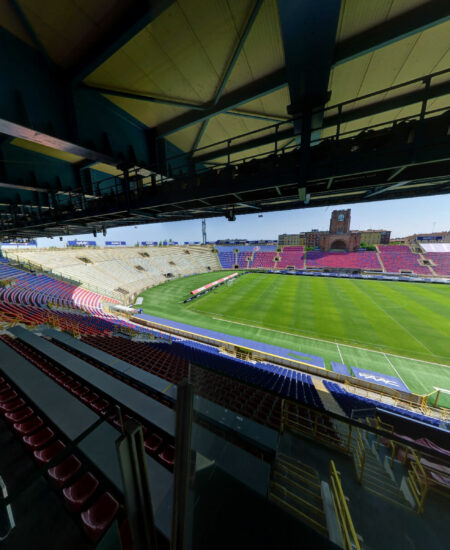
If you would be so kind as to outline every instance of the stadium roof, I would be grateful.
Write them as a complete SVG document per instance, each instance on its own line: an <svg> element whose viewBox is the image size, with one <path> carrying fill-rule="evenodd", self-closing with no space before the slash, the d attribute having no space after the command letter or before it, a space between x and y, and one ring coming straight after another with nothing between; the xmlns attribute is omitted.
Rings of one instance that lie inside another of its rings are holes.
<svg viewBox="0 0 450 550"><path fill-rule="evenodd" d="M358 179L348 167L321 174L328 183L318 194L306 173L279 183L275 173L268 181L247 187L237 182L232 193L216 185L214 175L199 182L198 173L247 158L279 152L320 139L360 131L366 127L423 115L424 104L427 112L450 108L450 7L447 1L389 0L155 0L151 2L139 0L7 0L0 3L0 66L4 77L0 86L0 214L0 233L23 235L79 233L98 227L225 215L259 211L448 192L449 154L429 152L424 156L357 170ZM409 169L419 162L433 168ZM340 186L332 182L340 176L347 176ZM301 167L309 162L302 156Z"/></svg>

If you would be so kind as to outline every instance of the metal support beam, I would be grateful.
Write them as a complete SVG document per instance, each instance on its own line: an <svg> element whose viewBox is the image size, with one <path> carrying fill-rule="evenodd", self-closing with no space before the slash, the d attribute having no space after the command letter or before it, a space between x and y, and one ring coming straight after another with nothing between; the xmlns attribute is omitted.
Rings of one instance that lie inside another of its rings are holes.
<svg viewBox="0 0 450 550"><path fill-rule="evenodd" d="M278 0L278 6L286 65L286 72L289 88L291 104L288 108L288 113L294 116L299 115L306 109L310 110L317 106L321 107L327 102L328 96L327 91L334 50L336 33L339 16L341 0L324 0L320 2L316 0Z"/></svg>
<svg viewBox="0 0 450 550"><path fill-rule="evenodd" d="M409 92L396 96L345 111L340 115L332 115L323 117L322 129L333 127L339 123L342 124L378 114L383 112L402 108L423 101L424 97L424 93L421 89L416 91ZM196 162L206 162L227 155L228 153L233 154L256 147L274 143L274 134L265 136L257 137L237 144L224 147L211 152L206 151L196 156ZM430 86L426 96L428 100L446 95L450 93L450 82ZM286 139L290 139L294 137L294 128L289 128L279 132L277 137L279 141Z"/></svg>
<svg viewBox="0 0 450 550"><path fill-rule="evenodd" d="M0 119L0 132L16 138L20 138L61 151L66 152L110 165L117 166L117 160L107 155L92 150L83 146L78 145L32 129L4 119Z"/></svg>
<svg viewBox="0 0 450 550"><path fill-rule="evenodd" d="M248 36L255 20L264 0L257 0L251 12L246 24L243 32L228 62L212 104L213 107L217 105L228 82L230 76L233 70ZM203 120L203 121L192 148L192 154L197 149L205 131L210 118ZM248 116L244 114L243 116Z"/></svg>
<svg viewBox="0 0 450 550"><path fill-rule="evenodd" d="M251 11L248 19L245 25L244 30L240 37L231 57L227 63L227 67L223 75L213 103L213 105L217 105L222 95L224 89L234 68L237 61L256 18L264 1L265 0L256 0L256 1Z"/></svg>
<svg viewBox="0 0 450 550"><path fill-rule="evenodd" d="M201 124L201 126L195 139L194 143L192 147L191 151L192 155L198 147L201 140L206 129L208 122L208 120L204 120Z"/></svg>
<svg viewBox="0 0 450 550"><path fill-rule="evenodd" d="M433 0L413 10L374 27L335 46L331 64L335 66L351 60L401 39L446 21L449 17L447 0ZM285 69L279 69L267 76L252 85L245 85L231 94L227 94L216 106L209 107L203 116L193 112L181 115L161 125L158 130L160 137L164 137L191 125L227 111L282 88L287 85L288 81ZM320 17L328 11L316 2L316 7L320 7ZM318 44L318 49L312 53L320 50L322 44ZM309 27L306 32L311 33Z"/></svg>
<svg viewBox="0 0 450 550"><path fill-rule="evenodd" d="M206 107L204 111L193 111L181 115L160 125L158 129L158 138L162 138L172 134L180 130L208 119L214 116L236 108L241 105L268 94L283 88L286 84L285 70L282 68L266 76L222 96L216 105Z"/></svg>
<svg viewBox="0 0 450 550"><path fill-rule="evenodd" d="M192 385L186 381L182 381L178 386L177 390L175 444L175 460L173 504L172 525L171 550L182 550L188 547L188 516L189 508L188 504L190 477L191 477L191 462L192 452L191 441L193 417L193 397L194 393Z"/></svg>
<svg viewBox="0 0 450 550"><path fill-rule="evenodd" d="M188 109L203 111L205 107L203 105L199 105L180 100L174 98L160 97L147 94L124 90L120 90L90 85L83 84L82 87L89 90L95 91L102 94L117 97L134 100L167 105L182 108L190 108Z"/></svg>
<svg viewBox="0 0 450 550"><path fill-rule="evenodd" d="M133 544L134 550L157 550L157 539L146 463L146 459L142 431L142 426L132 419L122 427L124 434L117 440L116 445L119 458L124 489L126 508Z"/></svg>
<svg viewBox="0 0 450 550"><path fill-rule="evenodd" d="M392 185L390 185L381 189L367 193L364 195L364 199L378 195L383 193L403 186L412 183L409 181L403 181Z"/></svg>
<svg viewBox="0 0 450 550"><path fill-rule="evenodd" d="M336 45L333 62L334 66L342 64L423 31L434 26L450 20L450 13L448 0L434 0L424 3L408 11L381 23L363 32L345 40Z"/></svg>
<svg viewBox="0 0 450 550"><path fill-rule="evenodd" d="M68 78L73 86L83 81L83 80L116 52L131 39L166 10L174 4L176 0L157 0L150 2L147 0L138 0L133 6L126 10L120 19L109 29L106 35L100 36L98 42L84 55L68 70Z"/></svg>

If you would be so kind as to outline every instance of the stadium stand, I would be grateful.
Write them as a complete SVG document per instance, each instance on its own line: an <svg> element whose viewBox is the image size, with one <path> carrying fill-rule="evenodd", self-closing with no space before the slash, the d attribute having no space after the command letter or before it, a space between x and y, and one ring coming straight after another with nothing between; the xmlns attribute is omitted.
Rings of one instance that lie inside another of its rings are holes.
<svg viewBox="0 0 450 550"><path fill-rule="evenodd" d="M450 252L429 252L423 255L424 259L430 260L432 264L432 268L438 276L450 277Z"/></svg>
<svg viewBox="0 0 450 550"><path fill-rule="evenodd" d="M426 266L419 263L420 255L412 253L408 245L396 246L378 245L379 252L362 250L355 252L334 251L324 252L319 250L305 251L303 246L284 246L281 252L277 254L275 246L239 246L216 246L221 267L225 269L231 269L238 265L240 269L286 269L290 267L297 269L349 269L375 271L391 273L410 272L417 275L432 276L450 276L450 253L427 252L423 255L423 259L430 260L434 273ZM247 266L247 258L250 258ZM274 262L278 256L279 260ZM236 255L235 250L239 250Z"/></svg>
<svg viewBox="0 0 450 550"><path fill-rule="evenodd" d="M293 267L299 269L303 269L304 267L305 255L303 246L284 246L281 253L279 255L280 260L276 264L276 268L284 268Z"/></svg>
<svg viewBox="0 0 450 550"><path fill-rule="evenodd" d="M218 258L223 269L231 269L235 266L237 261L235 252L234 251L230 251L228 247L222 247L227 249L226 250L220 249L219 250L218 254Z"/></svg>
<svg viewBox="0 0 450 550"><path fill-rule="evenodd" d="M386 272L390 273L411 272L420 275L432 276L432 272L427 267L419 264L418 260L419 256L411 252L409 246L405 245L378 245L378 249Z"/></svg>
<svg viewBox="0 0 450 550"><path fill-rule="evenodd" d="M73 281L120 301L129 295L134 295L144 289L159 284L172 277L218 270L221 266L215 253L209 248L198 246L185 247L171 246L169 247L160 247L101 249L92 248L32 251L28 250L17 250L8 253L9 257L37 270L47 271L51 274Z"/></svg>
<svg viewBox="0 0 450 550"><path fill-rule="evenodd" d="M331 268L339 268L369 270L377 270L382 271L376 252L367 251L349 252L334 252L308 251L306 254L306 267L320 268L324 267Z"/></svg>
<svg viewBox="0 0 450 550"><path fill-rule="evenodd" d="M247 268L248 267L248 263L247 258L250 257L250 252L243 251L239 251L237 255L237 262L238 268L243 269Z"/></svg>
<svg viewBox="0 0 450 550"><path fill-rule="evenodd" d="M250 268L257 268L274 269L275 265L274 261L277 256L276 252L268 251L256 251L253 256L252 260L248 263Z"/></svg>

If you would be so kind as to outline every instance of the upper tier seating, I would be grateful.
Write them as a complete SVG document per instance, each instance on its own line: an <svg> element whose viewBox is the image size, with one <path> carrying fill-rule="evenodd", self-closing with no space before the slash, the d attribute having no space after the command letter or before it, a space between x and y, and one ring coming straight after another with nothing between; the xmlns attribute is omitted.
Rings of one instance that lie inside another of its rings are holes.
<svg viewBox="0 0 450 550"><path fill-rule="evenodd" d="M237 257L237 264L240 269L244 269L247 268L247 258L251 256L250 252L238 252Z"/></svg>
<svg viewBox="0 0 450 550"><path fill-rule="evenodd" d="M299 269L304 269L304 250L303 246L284 246L282 251L279 255L280 259L275 266L278 268L284 269L289 267L293 267Z"/></svg>
<svg viewBox="0 0 450 550"><path fill-rule="evenodd" d="M260 251L254 252L254 256L249 266L251 268L264 268L273 269L275 266L274 260L277 256L276 252Z"/></svg>
<svg viewBox="0 0 450 550"><path fill-rule="evenodd" d="M51 302L56 305L83 309L93 313L97 310L102 309L102 301L117 302L117 301L90 291L81 287L70 284L66 282L57 280L43 274L31 273L11 266L6 259L0 257L0 280L12 281L12 285L7 288L0 289L3 300L39 306Z"/></svg>
<svg viewBox="0 0 450 550"><path fill-rule="evenodd" d="M220 262L222 268L227 269L233 269L236 264L236 254L232 251L225 251L223 252L219 252L218 254L218 258Z"/></svg>
<svg viewBox="0 0 450 550"><path fill-rule="evenodd" d="M20 250L8 253L13 257L17 257L22 261L77 282L88 285L95 290L117 299L121 300L124 295L116 289L121 289L127 293L134 294L139 292L148 287L164 282L168 273L174 276L182 276L221 269L221 267L216 254L208 247L193 246L187 247L170 246L166 247L139 247L115 249L87 248L52 250Z"/></svg>
<svg viewBox="0 0 450 550"><path fill-rule="evenodd" d="M442 252L438 253L434 252L429 252L431 253L424 254L424 258L432 261L434 265L433 269L437 276L441 276L450 277L450 252Z"/></svg>
<svg viewBox="0 0 450 550"><path fill-rule="evenodd" d="M376 252L367 251L347 252L332 252L308 251L306 254L306 263L307 267L319 267L358 269L382 270Z"/></svg>
<svg viewBox="0 0 450 550"><path fill-rule="evenodd" d="M418 255L411 252L409 246L403 245L378 245L379 252L386 272L391 273L398 273L402 271L409 271L419 275L432 276L431 271L425 266L421 266L418 261L419 257Z"/></svg>

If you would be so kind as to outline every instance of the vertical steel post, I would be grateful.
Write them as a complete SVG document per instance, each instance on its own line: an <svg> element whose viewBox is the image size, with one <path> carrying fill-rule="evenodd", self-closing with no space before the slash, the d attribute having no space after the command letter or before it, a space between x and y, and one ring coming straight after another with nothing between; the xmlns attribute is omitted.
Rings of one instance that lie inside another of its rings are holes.
<svg viewBox="0 0 450 550"><path fill-rule="evenodd" d="M189 532L189 528L187 519L188 515L188 503L191 469L191 436L193 413L193 386L186 379L177 387L176 418L175 443L174 497L173 502L171 550L184 550L187 546Z"/></svg>
<svg viewBox="0 0 450 550"><path fill-rule="evenodd" d="M141 425L131 419L123 428L124 434L116 441L116 446L122 474L126 509L133 542L133 550L157 550L157 544L156 533L149 484Z"/></svg>

